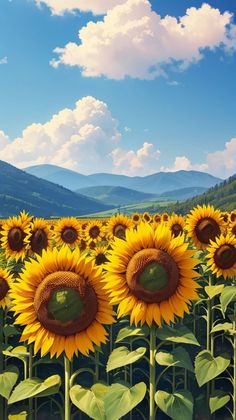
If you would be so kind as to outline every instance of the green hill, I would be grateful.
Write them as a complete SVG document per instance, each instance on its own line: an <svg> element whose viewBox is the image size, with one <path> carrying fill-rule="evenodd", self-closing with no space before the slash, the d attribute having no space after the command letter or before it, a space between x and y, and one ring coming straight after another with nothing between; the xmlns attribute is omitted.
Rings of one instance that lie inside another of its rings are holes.
<svg viewBox="0 0 236 420"><path fill-rule="evenodd" d="M104 211L113 207L112 205L105 205L98 201L91 199L80 194L77 194L65 188L48 181L43 180L18 169L13 166L0 160L0 217L6 217L17 214L23 209L36 216L46 217L55 216L75 216L100 211Z"/></svg>
<svg viewBox="0 0 236 420"><path fill-rule="evenodd" d="M217 185L209 189L204 193L193 198L187 200L183 202L174 204L173 206L163 207L162 211L168 210L169 211L175 211L173 212L184 214L190 211L191 209L199 204L201 205L206 204L210 204L217 208L221 209L223 211L233 211L236 207L236 174Z"/></svg>
<svg viewBox="0 0 236 420"><path fill-rule="evenodd" d="M76 191L88 197L96 199L106 204L110 204L111 203L115 206L122 206L128 204L139 203L145 201L149 201L158 197L154 194L150 194L141 192L127 188L122 187L104 186L97 186L95 187L83 188Z"/></svg>

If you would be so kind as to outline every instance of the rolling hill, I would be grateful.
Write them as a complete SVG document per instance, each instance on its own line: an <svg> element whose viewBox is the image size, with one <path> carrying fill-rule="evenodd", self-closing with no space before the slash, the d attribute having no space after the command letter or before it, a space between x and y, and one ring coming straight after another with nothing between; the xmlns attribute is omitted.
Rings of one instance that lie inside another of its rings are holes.
<svg viewBox="0 0 236 420"><path fill-rule="evenodd" d="M134 190L122 187L102 186L95 186L97 187L92 187L80 189L77 192L89 197L96 199L106 204L110 204L111 203L115 206L122 206L126 204L138 203L139 202L149 201L157 198L157 196L153 194L148 194Z"/></svg>
<svg viewBox="0 0 236 420"><path fill-rule="evenodd" d="M160 172L148 176L140 177L131 177L123 175L119 175L106 173L98 173L86 176L70 170L53 165L40 165L31 167L25 169L25 171L34 175L61 185L74 191L83 188L98 186L104 186L123 187L150 194L161 194L166 192L184 188L198 187L209 188L215 185L222 180L206 173L194 171Z"/></svg>
<svg viewBox="0 0 236 420"><path fill-rule="evenodd" d="M109 205L105 205L100 202L88 198L80 194L77 194L65 188L44 180L38 178L14 167L7 163L0 161L0 217L6 217L17 214L23 209L34 215L43 217L58 216L73 216L86 214L90 212L104 211L114 206Z"/></svg>
<svg viewBox="0 0 236 420"><path fill-rule="evenodd" d="M173 206L169 207L169 210L184 214L190 211L194 207L198 205L209 204L224 211L231 211L236 209L236 174L226 180L212 188L211 188L206 192L202 194L190 199L183 202L174 204ZM163 212L167 207L163 207Z"/></svg>

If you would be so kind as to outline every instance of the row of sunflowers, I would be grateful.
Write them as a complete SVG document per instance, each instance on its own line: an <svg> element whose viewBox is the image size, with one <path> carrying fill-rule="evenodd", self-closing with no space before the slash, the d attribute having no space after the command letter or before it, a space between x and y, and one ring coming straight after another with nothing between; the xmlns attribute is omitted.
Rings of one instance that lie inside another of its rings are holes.
<svg viewBox="0 0 236 420"><path fill-rule="evenodd" d="M7 419L62 419L66 420L91 418L101 420L132 419L168 419L179 420L236 419L236 212L223 213L211 206L197 206L186 216L163 214L136 213L129 217L121 214L103 220L68 218L53 220L38 219L23 212L18 216L0 221L0 314L1 322L0 345L0 419Z"/></svg>

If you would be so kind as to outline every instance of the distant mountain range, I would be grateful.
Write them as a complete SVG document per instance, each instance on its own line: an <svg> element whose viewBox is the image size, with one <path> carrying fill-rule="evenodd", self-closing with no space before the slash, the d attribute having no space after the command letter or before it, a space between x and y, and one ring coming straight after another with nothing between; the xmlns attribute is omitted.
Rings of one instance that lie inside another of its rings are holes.
<svg viewBox="0 0 236 420"><path fill-rule="evenodd" d="M36 177L16 168L0 160L0 217L6 217L17 214L23 209L29 212L33 215L45 217L54 216L77 216L94 212L104 211L114 207L111 205L105 205L98 201L91 199L80 194L77 194L65 188Z"/></svg>
<svg viewBox="0 0 236 420"><path fill-rule="evenodd" d="M206 173L195 171L160 172L144 177L131 177L123 175L118 175L106 173L99 173L85 176L76 172L53 165L39 165L26 168L25 171L31 174L63 186L74 191L78 191L84 188L99 186L103 186L123 187L145 193L157 195L171 191L187 188L195 188L199 187L207 189L222 181L221 179Z"/></svg>

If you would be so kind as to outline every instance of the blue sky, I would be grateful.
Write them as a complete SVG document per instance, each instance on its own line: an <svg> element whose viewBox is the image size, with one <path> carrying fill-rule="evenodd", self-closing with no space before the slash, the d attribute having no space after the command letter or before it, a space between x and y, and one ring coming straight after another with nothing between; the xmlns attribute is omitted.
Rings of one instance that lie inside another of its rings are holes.
<svg viewBox="0 0 236 420"><path fill-rule="evenodd" d="M124 173L131 175L143 175L161 170L195 169L209 172L222 177L226 177L236 172L236 34L235 27L236 5L234 0L222 1L208 1L208 29L201 29L199 16L198 34L191 40L191 34L181 49L181 58L176 61L174 41L166 38L167 47L159 46L159 31L150 56L132 50L132 45L123 50L124 37L118 33L114 42L114 63L111 63L113 38L107 35L111 45L108 50L102 49L101 61L107 61L107 73L99 75L99 69L104 68L103 63L93 63L94 75L89 77L82 74L82 68L89 69L91 59L89 55L91 38L81 41L78 36L78 31L90 22L95 22L96 26L106 18L106 13L96 15L79 10L58 15L45 4L38 7L35 0L2 0L0 20L0 73L0 157L20 167L43 163L53 163L86 173L101 171ZM195 7L198 11L204 3L199 1L152 0L151 9L163 19L168 15L176 18L186 15L186 8ZM150 78L150 71L142 72L143 63L155 54L159 47L161 58L169 47L172 63L160 59L162 74ZM83 65L74 65L71 56L65 56L67 43L84 44L79 60ZM45 126L53 116L66 108L72 110L65 123L58 118L52 129ZM190 44L195 45L204 30L204 39L197 49L203 58L193 59L195 51ZM74 120L77 100L81 101L77 112L83 113L85 108L88 115L83 121ZM220 32L224 11L232 14L230 23L224 25L224 37ZM215 34L212 42L211 26L211 15L217 8L216 25L212 30ZM50 141L55 145L57 134L60 139L57 144L57 155L53 147L37 147ZM99 108L102 120L94 121L90 114ZM141 14L135 24L145 15L145 7L140 3ZM122 69L115 80L113 67ZM188 62L187 68L181 68L185 55ZM122 0L120 7L125 7L127 3L135 0ZM64 52L58 53L52 52L57 47L64 48ZM49 65L53 57L59 65ZM130 57L131 63L129 68L124 64ZM86 150L90 157L86 166ZM231 38L230 48L225 40ZM22 131L30 127L25 136ZM120 58L115 59L121 48ZM213 48L203 47L211 43ZM35 128L34 123L41 124ZM218 36L221 42L218 47ZM50 6L50 1L44 0ZM100 34L95 32L98 39Z"/></svg>

